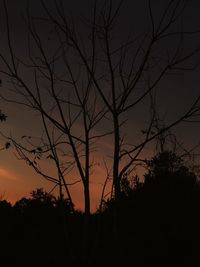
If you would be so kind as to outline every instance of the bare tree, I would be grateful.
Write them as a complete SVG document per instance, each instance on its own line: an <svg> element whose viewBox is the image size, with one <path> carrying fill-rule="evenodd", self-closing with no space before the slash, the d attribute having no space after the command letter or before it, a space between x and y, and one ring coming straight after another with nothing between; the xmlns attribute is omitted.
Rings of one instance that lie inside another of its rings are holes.
<svg viewBox="0 0 200 267"><path fill-rule="evenodd" d="M84 195L84 207L85 218L83 230L83 253L82 258L85 263L88 259L89 243L90 187L91 173L95 166L94 152L99 146L98 140L110 135L113 139L111 164L106 163L107 176L103 187L102 200L108 179L112 180L111 198L118 202L121 194L121 179L127 172L131 173L146 145L160 136L174 126L184 121L199 120L200 110L200 96L189 106L187 111L170 123L165 123L164 127L157 127L156 93L162 80L166 79L167 75L190 69L194 67L189 65L191 59L197 56L200 49L199 45L186 51L182 45L185 37L198 34L198 31L185 31L181 26L181 18L187 7L187 1L183 0L168 1L159 18L155 13L151 0L147 1L148 5L150 26L142 37L131 36L123 42L115 38L116 32L116 26L125 1L95 1L92 10L92 16L84 21L86 26L83 35L78 31L73 19L66 12L65 7L62 1L55 1L55 7L53 12L46 2L41 0L41 5L45 14L42 18L31 15L29 6L27 4L25 24L28 30L28 53L27 59L17 57L11 35L9 14L5 0L4 5L6 19L7 41L10 55L0 54L2 67L0 71L2 75L8 78L13 98L1 95L3 100L21 105L40 113L40 123L43 128L42 136L35 141L31 136L22 136L22 142L17 141L15 137L9 137L15 147L19 157L23 159L41 175L59 187L60 196L62 196L64 187L73 209L73 198L70 191L70 186L78 182L82 183ZM126 120L144 100L149 106L150 112L149 123L141 136L139 144L128 144L124 132L124 125L131 122ZM55 178L42 169L41 161L48 158L52 160L57 173ZM170 54L163 44L168 41L171 48ZM50 33L50 41L49 36L43 36L44 30ZM99 129L109 123L108 129Z"/></svg>

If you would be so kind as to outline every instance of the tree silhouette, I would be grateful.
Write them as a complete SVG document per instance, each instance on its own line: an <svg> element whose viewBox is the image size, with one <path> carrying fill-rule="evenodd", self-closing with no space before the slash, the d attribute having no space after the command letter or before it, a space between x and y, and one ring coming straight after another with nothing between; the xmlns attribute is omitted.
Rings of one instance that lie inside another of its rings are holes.
<svg viewBox="0 0 200 267"><path fill-rule="evenodd" d="M77 183L81 183L84 197L84 216L82 232L82 249L81 258L84 267L88 265L89 253L92 243L90 239L90 185L93 172L98 162L95 152L101 148L103 142L108 136L112 143L108 156L106 148L104 157L109 160L104 160L106 169L105 185L111 180L110 199L115 201L115 211L113 215L113 236L112 244L117 246L114 250L117 256L119 249L120 240L119 235L120 221L118 209L121 204L122 193L129 194L128 184L123 180L127 173L132 173L141 160L140 156L148 144L180 122L198 120L199 112L199 96L178 116L161 128L157 128L158 114L156 107L156 91L163 88L162 81L169 78L169 74L175 74L180 71L186 71L190 66L191 60L197 56L200 48L196 45L189 51L182 46L183 37L197 36L200 32L182 29L181 18L187 10L187 0L167 1L160 11L161 16L157 16L153 1L147 1L148 17L150 26L142 37L133 36L121 42L122 32L117 32L124 1L94 1L91 7L93 14L86 19L85 28L82 32L78 31L73 20L65 12L66 8L64 2L56 0L53 11L45 1L40 1L42 10L45 14L42 18L31 15L31 7L28 6L25 20L28 31L27 58L23 58L16 54L14 42L12 38L11 21L6 1L4 0L5 24L7 31L7 41L8 53L0 52L1 66L0 73L9 80L12 87L8 94L8 98L1 94L2 99L22 106L39 114L39 123L43 131L39 138L35 139L31 136L22 135L21 140L11 137L7 137L15 148L20 158L30 165L36 172L59 188L60 200L65 192L71 206L74 211L73 198L70 187ZM145 117L145 129L141 129L141 137L130 144L126 137L125 122L129 127L134 123L131 117L146 100L148 108L148 124ZM171 174L178 181L180 175L188 175L187 170L182 168L176 172L168 173L160 179L156 179L156 183L164 184ZM55 170L55 176L43 170L42 160L51 162ZM36 200L43 201L43 192L36 192ZM146 178L145 186L149 177L152 183L154 177L149 174ZM170 171L168 164L164 172ZM160 165L158 172L163 168Z"/></svg>
<svg viewBox="0 0 200 267"><path fill-rule="evenodd" d="M144 185L151 185L154 187L158 186L159 192L161 189L165 190L169 190L171 186L171 189L177 194L181 191L189 191L194 189L197 184L197 178L195 174L190 171L188 167L185 166L183 160L179 157L173 152L169 151L163 151L157 155L151 160L148 162L149 170L145 176L145 180Z"/></svg>
<svg viewBox="0 0 200 267"><path fill-rule="evenodd" d="M198 244L197 245L200 232L198 225L200 218L199 214L200 192L200 188L197 177L178 155L171 151L163 151L152 158L148 163L148 170L144 178L144 183L137 187L132 189L120 202L119 209L120 220L119 220L120 242L120 252L116 257L116 262L123 262L125 265L132 261L133 266L169 266L189 264L195 266L194 262L199 261L197 257ZM111 220L109 216L113 213L115 202L109 201L105 204L104 216ZM104 230L109 236L109 224L107 224L108 231Z"/></svg>

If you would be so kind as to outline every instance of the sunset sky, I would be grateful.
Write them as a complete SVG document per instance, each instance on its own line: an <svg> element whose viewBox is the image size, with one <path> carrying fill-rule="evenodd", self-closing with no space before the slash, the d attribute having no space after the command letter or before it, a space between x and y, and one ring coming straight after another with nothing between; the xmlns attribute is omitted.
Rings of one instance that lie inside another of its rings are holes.
<svg viewBox="0 0 200 267"><path fill-rule="evenodd" d="M178 72L176 75L169 75L164 78L159 85L157 97L157 109L160 117L165 119L166 123L170 123L177 118L187 110L200 93L200 54L197 54L193 60L188 63L197 66L195 70ZM13 203L17 200L24 196L28 196L30 191L36 188L42 187L49 191L53 188L52 184L46 181L34 172L24 161L18 159L15 152L13 148L0 151L0 195ZM0 108L8 117L6 122L1 123L1 130L4 134L13 136L19 141L23 135L36 137L41 135L41 125L37 114L22 106L16 105L0 100ZM116 28L117 37L121 39L130 35L142 35L149 29L148 0L142 0L135 1L126 0L122 10L122 14ZM7 0L10 20L11 33L13 45L16 55L26 61L27 53L26 49L27 43L27 32L23 20L23 14L25 14L25 0L15 1L11 0ZM99 150L95 154L96 164L91 183L91 188L92 210L96 209L101 193L101 189L104 181L105 171L103 161L103 156L108 163L111 157L112 145L112 137L102 139ZM147 107L147 102L143 101L134 111L128 113L126 117L128 121L123 128L123 134L127 136L127 141L136 144L141 140L141 131L145 128L149 114L149 110ZM173 129L179 141L184 143L185 148L189 149L200 142L200 122L198 123L182 123ZM83 26L78 19L87 18L91 13L91 7L93 0L85 1L75 0L73 1L65 1L67 10L78 22L77 28L82 32ZM199 17L200 1L191 0L183 17L182 24L183 28L187 30L200 30L200 21ZM0 1L0 34L1 42L0 53L8 57L8 48L6 37L5 15L3 5L3 1ZM196 46L200 46L200 33L198 37L189 36L187 41L183 42L184 51L189 51ZM82 208L82 189L80 185L73 186L73 194L77 208ZM30 9L36 18L44 14L39 0L30 1ZM167 1L152 0L152 4L156 18L161 13L163 6ZM1 77L2 82L1 94L7 96L10 85L8 80ZM154 142L145 148L143 155L145 157L151 156ZM55 173L51 163L45 160L44 168L51 173ZM162 48L158 48L158 53L162 49L172 48L170 41L164 44ZM40 30L44 36L49 34L44 27ZM44 1L52 8L53 6L53 1ZM109 128L109 123L105 123L99 127ZM6 141L2 136L1 145L3 146ZM47 49L50 54L52 48L51 45ZM29 73L24 73L25 76L29 77ZM76 129L81 131L81 125ZM2 69L2 62L0 62L0 69ZM32 83L31 78L28 82Z"/></svg>

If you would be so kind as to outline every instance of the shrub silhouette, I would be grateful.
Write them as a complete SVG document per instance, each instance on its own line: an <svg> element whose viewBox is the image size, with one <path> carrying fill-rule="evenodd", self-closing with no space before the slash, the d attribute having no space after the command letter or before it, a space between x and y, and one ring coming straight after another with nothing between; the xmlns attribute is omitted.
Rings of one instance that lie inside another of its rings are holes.
<svg viewBox="0 0 200 267"><path fill-rule="evenodd" d="M169 151L164 151L153 158L148 163L148 170L144 178L144 183L130 183L126 175L122 180L122 196L118 206L119 218L119 241L117 254L112 241L113 219L113 209L116 203L112 200L105 202L104 210L91 215L90 226L90 248L91 262L89 266L110 266L117 265L143 267L150 266L178 266L186 264L190 266L196 266L193 262L198 260L198 246L194 245L200 240L200 217L199 213L200 197L200 188L195 175L176 154ZM29 198L22 198L13 206L5 200L0 201L0 224L2 244L2 261L6 262L5 266L22 266L26 264L34 266L39 264L45 266L60 265L69 257L66 248L66 238L64 234L63 222L68 229L72 247L76 250L77 259L79 258L81 249L80 239L83 216L81 212L72 213L68 200L54 197L40 188L32 191ZM71 267L70 261L67 266Z"/></svg>
<svg viewBox="0 0 200 267"><path fill-rule="evenodd" d="M191 266L193 260L198 260L196 256L198 246L195 246L200 236L200 231L198 225L200 222L199 210L200 198L200 190L196 175L184 164L183 160L174 153L170 151L166 151L158 154L148 162L148 170L144 178L144 183L132 188L128 190L128 194L123 194L119 208L121 245L120 246L121 255L117 255L117 262L127 263L131 261L134 266L178 266L186 263ZM112 219L112 212L115 204L113 200L110 200L105 203L104 215L108 221ZM108 223L106 232L108 237L112 227Z"/></svg>

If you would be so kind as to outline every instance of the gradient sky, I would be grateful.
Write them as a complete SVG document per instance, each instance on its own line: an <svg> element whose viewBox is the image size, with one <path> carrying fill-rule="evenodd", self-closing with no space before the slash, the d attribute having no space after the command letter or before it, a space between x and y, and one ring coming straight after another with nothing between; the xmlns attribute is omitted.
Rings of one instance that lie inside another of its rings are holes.
<svg viewBox="0 0 200 267"><path fill-rule="evenodd" d="M188 72L183 72L173 76L168 76L160 83L157 101L157 106L159 114L169 122L175 119L185 111L200 93L200 67L198 66L195 70ZM13 150L0 151L0 195L10 201L14 202L23 196L28 196L29 192L37 187L43 187L50 191L53 185L43 180L40 176L36 175L32 169L22 161L18 160ZM39 130L38 117L29 110L27 110L20 106L16 106L5 103L1 99L1 108L8 117L7 121L1 124L1 129L3 133L10 134L18 138L23 135L28 135L37 136ZM149 28L148 5L148 1L144 0L133 1L127 0L123 8L123 12L117 27L116 32L121 39L129 34L142 34ZM22 58L26 57L26 32L22 18L25 11L24 6L26 0L15 1L11 0L7 0L10 17L10 22L12 30L12 36L15 48L16 54ZM135 110L127 115L128 121L124 127L124 132L127 135L128 141L133 140L137 143L141 136L141 130L144 129L148 115L148 111L145 107L145 102L142 102ZM187 149L200 142L200 124L189 124L183 123L174 129L180 141L184 142ZM95 209L99 199L103 182L101 177L104 175L103 165L100 152L96 155L99 165L96 167L91 184L92 204L93 211ZM200 29L200 21L199 17L200 3L198 0L191 0L183 19L183 26L187 29L197 30ZM75 19L89 16L92 0L87 1L76 0L72 1L66 1L67 11L72 14ZM5 29L5 17L1 0L0 5L0 23L1 53L7 54L6 34ZM36 16L41 16L43 13L39 0L30 0L31 12ZM184 43L184 49L187 51L200 43L200 35L196 38L190 37L188 41ZM82 208L82 190L78 184L73 190L77 206ZM153 0L153 10L158 17L166 1ZM102 141L102 149L107 151L107 157L111 148L112 141L108 138ZM144 152L145 155L152 155L152 146L149 145ZM200 63L200 54L190 63ZM3 81L2 88L6 94L8 84ZM46 168L53 172L52 166L47 165ZM50 7L53 1L46 1ZM2 146L6 141L1 137ZM82 24L78 24L79 29L82 30ZM47 34L43 28L43 35ZM170 44L166 43L166 47Z"/></svg>

